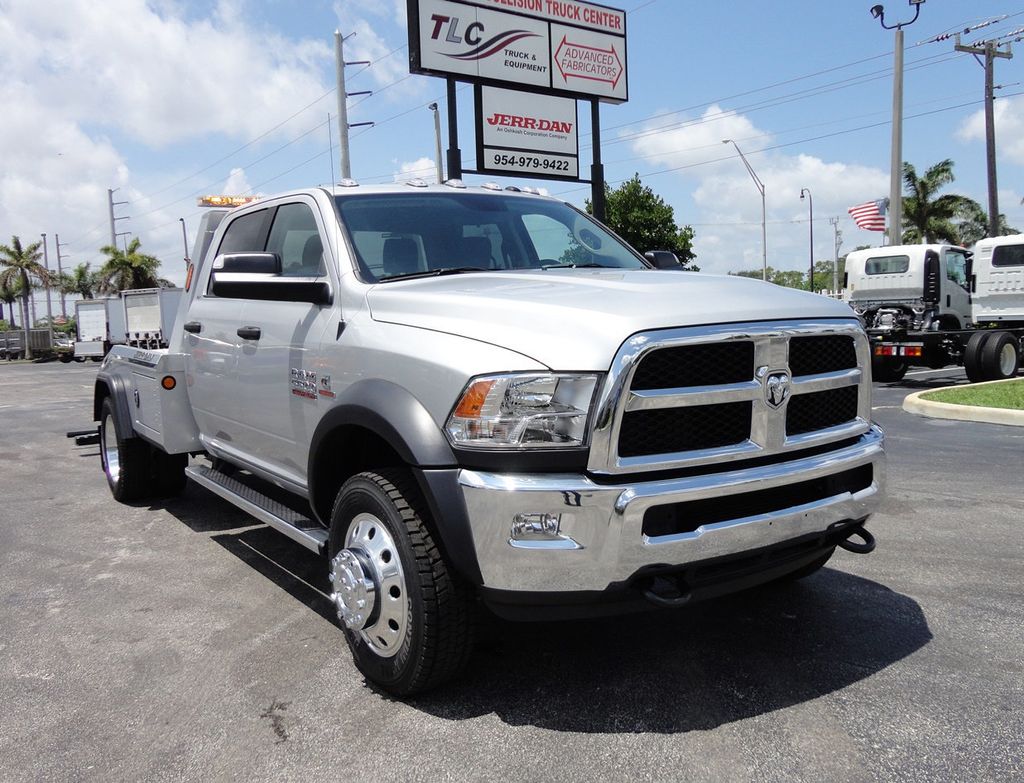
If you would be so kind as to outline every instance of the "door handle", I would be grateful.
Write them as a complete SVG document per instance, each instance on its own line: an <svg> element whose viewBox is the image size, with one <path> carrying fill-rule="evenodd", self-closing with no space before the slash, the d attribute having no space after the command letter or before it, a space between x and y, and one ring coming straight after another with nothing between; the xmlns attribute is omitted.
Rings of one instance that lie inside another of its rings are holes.
<svg viewBox="0 0 1024 783"><path fill-rule="evenodd" d="M183 328L186 332L196 334L200 333L202 328L202 323L195 321L184 323Z"/></svg>
<svg viewBox="0 0 1024 783"><path fill-rule="evenodd" d="M261 328L254 326L245 326L238 329L236 333L240 337L247 340L259 340L261 336Z"/></svg>

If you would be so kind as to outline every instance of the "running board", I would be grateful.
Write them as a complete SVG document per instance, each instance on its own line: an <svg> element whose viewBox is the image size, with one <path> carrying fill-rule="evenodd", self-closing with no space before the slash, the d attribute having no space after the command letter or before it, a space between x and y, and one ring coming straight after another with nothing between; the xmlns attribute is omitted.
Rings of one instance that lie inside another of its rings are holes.
<svg viewBox="0 0 1024 783"><path fill-rule="evenodd" d="M322 554L326 549L328 534L317 522L293 510L226 474L209 467L197 465L186 468L185 473L192 480L226 500L252 516L312 551Z"/></svg>

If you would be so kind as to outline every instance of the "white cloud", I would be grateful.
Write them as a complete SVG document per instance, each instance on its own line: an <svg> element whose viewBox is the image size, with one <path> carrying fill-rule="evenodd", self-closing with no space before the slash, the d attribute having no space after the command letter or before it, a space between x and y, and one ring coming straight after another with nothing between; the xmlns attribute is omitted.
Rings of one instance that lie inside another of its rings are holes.
<svg viewBox="0 0 1024 783"><path fill-rule="evenodd" d="M398 165L398 169L393 176L394 181L399 183L408 181L414 179L422 179L429 182L436 182L436 165L434 159L427 157L422 157L413 161L403 162L394 161Z"/></svg>
<svg viewBox="0 0 1024 783"><path fill-rule="evenodd" d="M814 254L816 261L833 257L834 238L827 217L842 217L840 227L845 233L844 249L878 241L879 235L861 231L848 221L847 207L888 193L888 173L874 168L839 162L827 162L808 154L787 155L776 150L760 151L773 144L772 134L756 127L746 116L711 106L697 119L670 117L650 122L631 139L632 149L656 169L679 169L667 174L691 189L690 194L699 214L688 214L676 209L677 223L694 225L697 260L703 271L722 273L762 267L761 196L733 146L721 144L723 139L735 139L765 187L766 228L768 264L779 269L804 269L809 263L808 233L809 202L800 198L801 189L810 189L814 215ZM657 183L647 182L657 190Z"/></svg>
<svg viewBox="0 0 1024 783"><path fill-rule="evenodd" d="M999 154L1018 164L1024 164L1024 97L1019 96L997 100L994 105L995 130ZM957 130L956 136L960 141L967 142L977 141L985 142L985 123L983 111L978 111L963 121Z"/></svg>
<svg viewBox="0 0 1024 783"><path fill-rule="evenodd" d="M131 203L118 208L117 214L133 216L117 226L140 235L144 250L166 260L163 275L180 280L181 230L178 218L196 210L190 198L178 201L183 189L164 188L190 171L163 172L158 180L140 178L118 146L127 140L145 150L219 134L232 140L248 140L325 93L332 87L321 76L332 72L333 53L329 38L287 40L272 30L253 26L244 10L225 0L198 17L186 16L177 2L62 0L58 13L51 4L20 0L5 0L0 18L0 100L12 109L0 124L0 146L5 152L0 181L0 233L31 239L43 231L67 244L65 265L102 261L97 248L110 242L106 188L118 187L117 198ZM304 126L302 116L275 133L291 136ZM247 187L244 172L236 171L228 179ZM306 126L321 122L321 114L311 112ZM207 182L224 176L214 168ZM333 105L326 95L322 105Z"/></svg>
<svg viewBox="0 0 1024 783"><path fill-rule="evenodd" d="M244 168L233 168L230 172L229 176L225 183L221 192L228 195L247 194L251 188L246 176Z"/></svg>

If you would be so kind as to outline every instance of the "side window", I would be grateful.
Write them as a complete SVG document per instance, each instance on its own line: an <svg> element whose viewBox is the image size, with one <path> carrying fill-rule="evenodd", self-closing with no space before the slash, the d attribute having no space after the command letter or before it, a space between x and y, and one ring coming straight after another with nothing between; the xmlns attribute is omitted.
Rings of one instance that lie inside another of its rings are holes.
<svg viewBox="0 0 1024 783"><path fill-rule="evenodd" d="M992 254L992 265L997 267L1014 266L1024 266L1024 245L1018 244L1016 245L1000 245L995 247Z"/></svg>
<svg viewBox="0 0 1024 783"><path fill-rule="evenodd" d="M946 256L946 273L947 279L963 287L967 287L966 258L964 254L954 251L947 251Z"/></svg>
<svg viewBox="0 0 1024 783"><path fill-rule="evenodd" d="M268 237L266 251L280 255L283 276L315 277L325 274L323 259L323 245L312 210L309 206L303 203L294 203L280 206L277 211Z"/></svg>
<svg viewBox="0 0 1024 783"><path fill-rule="evenodd" d="M268 209L263 209L237 218L230 223L218 249L217 254L241 252L261 252L264 248L264 224L268 215Z"/></svg>
<svg viewBox="0 0 1024 783"><path fill-rule="evenodd" d="M589 263L593 260L592 254L577 241L568 227L557 220L544 214L523 214L522 221L534 246L539 264Z"/></svg>

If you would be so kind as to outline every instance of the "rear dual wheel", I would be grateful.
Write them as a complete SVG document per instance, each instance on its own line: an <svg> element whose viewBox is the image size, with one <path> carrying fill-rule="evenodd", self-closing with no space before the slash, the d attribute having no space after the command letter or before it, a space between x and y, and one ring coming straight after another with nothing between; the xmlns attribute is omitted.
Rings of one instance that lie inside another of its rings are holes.
<svg viewBox="0 0 1024 783"><path fill-rule="evenodd" d="M964 367L969 380L975 382L1007 379L1016 376L1020 365L1020 346L1015 337L1007 332L997 331L979 331L971 336L964 350Z"/></svg>
<svg viewBox="0 0 1024 783"><path fill-rule="evenodd" d="M188 458L187 454L170 455L157 449L138 437L123 438L118 434L115 408L111 397L106 397L101 407L99 430L99 442L102 467L113 497L120 502L131 502L179 494L186 481L184 471Z"/></svg>

